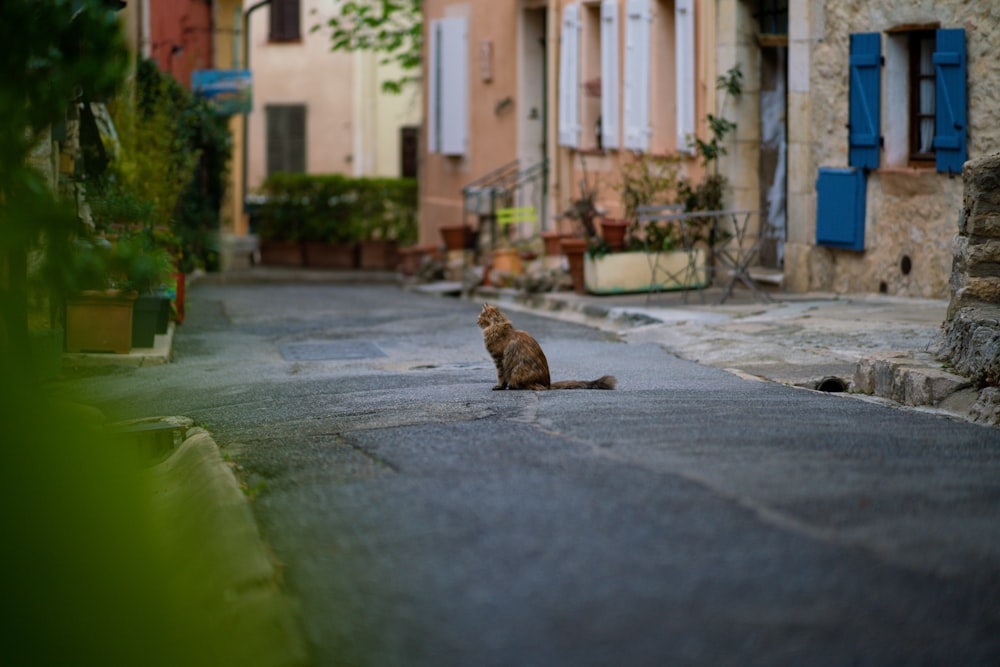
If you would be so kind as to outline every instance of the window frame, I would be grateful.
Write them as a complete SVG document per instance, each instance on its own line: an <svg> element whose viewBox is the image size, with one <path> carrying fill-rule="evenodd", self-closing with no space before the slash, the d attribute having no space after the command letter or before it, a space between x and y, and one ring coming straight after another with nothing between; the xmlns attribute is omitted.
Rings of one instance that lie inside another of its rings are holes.
<svg viewBox="0 0 1000 667"><path fill-rule="evenodd" d="M301 42L301 15L300 0L272 0L269 10L269 26L268 41L276 43L295 42Z"/></svg>
<svg viewBox="0 0 1000 667"><path fill-rule="evenodd" d="M308 168L307 155L308 110L306 104L268 104L264 106L265 112L265 175L270 176L275 173L306 173ZM300 115L301 119L300 127L293 127L296 117Z"/></svg>

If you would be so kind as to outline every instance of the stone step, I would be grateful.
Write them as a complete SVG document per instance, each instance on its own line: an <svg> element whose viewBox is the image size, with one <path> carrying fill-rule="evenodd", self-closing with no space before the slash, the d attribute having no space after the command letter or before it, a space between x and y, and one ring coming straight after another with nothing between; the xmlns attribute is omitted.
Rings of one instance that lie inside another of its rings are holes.
<svg viewBox="0 0 1000 667"><path fill-rule="evenodd" d="M935 406L954 394L971 386L970 380L945 370L930 354L907 352L876 353L858 361L851 387L852 391L889 399L908 406Z"/></svg>

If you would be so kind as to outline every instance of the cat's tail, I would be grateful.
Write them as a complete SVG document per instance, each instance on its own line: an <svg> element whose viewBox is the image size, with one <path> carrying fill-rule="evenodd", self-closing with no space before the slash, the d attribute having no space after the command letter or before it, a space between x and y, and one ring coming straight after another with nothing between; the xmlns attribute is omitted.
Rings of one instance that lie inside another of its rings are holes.
<svg viewBox="0 0 1000 667"><path fill-rule="evenodd" d="M551 383L549 388L554 390L559 389L599 389L610 390L615 389L617 381L614 376L606 375L592 381L564 381Z"/></svg>

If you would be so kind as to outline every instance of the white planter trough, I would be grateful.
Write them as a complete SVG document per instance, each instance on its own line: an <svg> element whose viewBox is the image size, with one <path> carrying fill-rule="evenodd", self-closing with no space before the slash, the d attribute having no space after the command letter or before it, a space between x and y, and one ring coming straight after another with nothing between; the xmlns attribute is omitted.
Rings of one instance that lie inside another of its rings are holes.
<svg viewBox="0 0 1000 667"><path fill-rule="evenodd" d="M694 249L694 269L689 276L685 270L689 261L689 255L683 251L673 251L657 253L633 252L611 253L598 257L585 256L584 275L586 290L594 294L613 294L659 290L677 290L703 288L709 283L705 249ZM654 265L656 269L656 283L653 279Z"/></svg>

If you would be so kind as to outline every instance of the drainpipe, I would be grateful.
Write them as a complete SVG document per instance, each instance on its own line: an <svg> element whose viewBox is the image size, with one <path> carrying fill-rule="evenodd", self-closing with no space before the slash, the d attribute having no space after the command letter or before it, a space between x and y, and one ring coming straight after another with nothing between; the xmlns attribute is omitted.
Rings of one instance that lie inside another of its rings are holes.
<svg viewBox="0 0 1000 667"><path fill-rule="evenodd" d="M246 203L248 191L248 155L249 151L248 136L249 112L243 112L242 143L242 189L241 214L247 216ZM273 0L262 0L252 5L243 13L242 22L242 31L243 69L250 70L249 51L249 20L252 13L263 6L270 5Z"/></svg>

